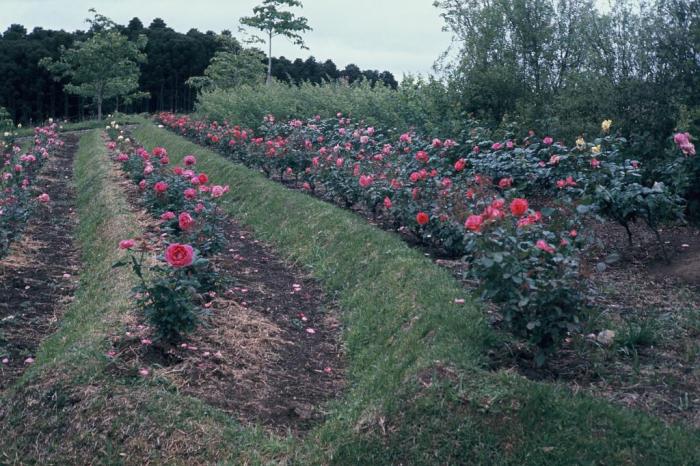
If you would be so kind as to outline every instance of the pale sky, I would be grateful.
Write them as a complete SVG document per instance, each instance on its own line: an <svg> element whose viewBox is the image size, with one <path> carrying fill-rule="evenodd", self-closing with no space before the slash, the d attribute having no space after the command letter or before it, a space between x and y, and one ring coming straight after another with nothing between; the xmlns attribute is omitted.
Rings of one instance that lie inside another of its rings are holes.
<svg viewBox="0 0 700 466"><path fill-rule="evenodd" d="M283 55L290 59L312 55L318 60L332 59L340 69L352 62L362 69L390 70L399 81L404 73L429 73L434 62L450 44L450 34L441 31L442 23L438 9L432 6L433 0L303 0L304 8L294 10L307 18L313 30L304 35L309 50L301 50L282 38L273 39L273 56ZM217 33L229 28L237 37L238 18L252 14L252 10L261 0L0 0L0 28L4 32L11 23L23 24L30 32L36 25L48 29L63 29L69 31L86 28L85 19L91 6L122 25L137 15L146 27L158 16L170 27L183 33L193 27L203 32L211 29Z"/></svg>

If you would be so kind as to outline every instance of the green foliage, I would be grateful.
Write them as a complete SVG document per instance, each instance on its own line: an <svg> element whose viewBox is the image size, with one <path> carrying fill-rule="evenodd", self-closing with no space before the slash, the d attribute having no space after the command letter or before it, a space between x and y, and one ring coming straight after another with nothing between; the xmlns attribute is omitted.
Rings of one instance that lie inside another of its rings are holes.
<svg viewBox="0 0 700 466"><path fill-rule="evenodd" d="M297 86L274 81L268 86L240 86L235 89L205 91L199 97L196 109L197 113L219 121L229 120L250 128L258 128L265 115L271 114L280 119L303 118L317 114L324 118L330 118L340 112L353 118L361 118L368 124L404 131L411 127L424 129L426 133L438 136L450 136L469 127L469 122L458 114L445 87L440 82L433 80L423 81L413 77L402 82L397 92L379 82L373 85L367 81L357 81L349 85L339 81L315 85L307 81Z"/></svg>
<svg viewBox="0 0 700 466"><path fill-rule="evenodd" d="M197 298L201 285L192 269L207 268L208 261L199 257L190 267L177 269L172 267L158 266L148 268L148 278L143 273L145 251L138 256L131 255L130 266L140 282L132 291L138 296L137 304L149 323L153 325L158 337L170 343L177 343L183 336L196 328L202 309L193 303ZM126 266L130 262L116 262L115 267Z"/></svg>
<svg viewBox="0 0 700 466"><path fill-rule="evenodd" d="M107 23L97 15L98 31L85 41L79 42L69 49L61 48L61 58L56 61L49 57L40 60L40 64L54 74L57 80L65 78L69 81L64 87L67 92L92 99L98 110L98 120L102 118L102 105L105 100L120 97L126 102L147 96L147 94L139 91L139 64L147 60L143 51L147 41L145 36L141 36L133 43L128 37L113 29L105 29L112 23Z"/></svg>
<svg viewBox="0 0 700 466"><path fill-rule="evenodd" d="M264 55L256 49L243 48L236 39L222 34L218 39L223 44L221 49L215 53L209 65L204 71L204 76L197 76L189 78L187 83L198 90L229 89L245 84L252 85L262 83L265 72L263 63Z"/></svg>
<svg viewBox="0 0 700 466"><path fill-rule="evenodd" d="M660 153L683 105L698 106L698 80L700 24L700 3L683 0L638 2L616 0L606 12L596 8L601 2L561 0L440 0L435 3L456 41L439 63L457 97L460 108L492 124L499 124L505 119L518 122L523 130L530 129L572 139L583 133L594 133L600 118L611 118L617 122L619 131L626 136L635 136L640 160L649 161Z"/></svg>

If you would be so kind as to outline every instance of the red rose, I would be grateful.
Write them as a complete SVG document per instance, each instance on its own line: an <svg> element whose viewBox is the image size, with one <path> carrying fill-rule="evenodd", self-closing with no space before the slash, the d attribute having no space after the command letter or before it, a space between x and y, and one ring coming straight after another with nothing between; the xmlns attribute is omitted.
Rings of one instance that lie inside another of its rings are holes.
<svg viewBox="0 0 700 466"><path fill-rule="evenodd" d="M463 170L465 168L466 164L466 160L462 159L461 159L456 162L455 161L454 167L457 172L459 172Z"/></svg>
<svg viewBox="0 0 700 466"><path fill-rule="evenodd" d="M419 212L416 217L416 220L419 225L424 225L428 223L430 219L428 215L429 214L427 214L423 212Z"/></svg>
<svg viewBox="0 0 700 466"><path fill-rule="evenodd" d="M197 197L197 192L195 189L189 188L185 190L184 191L184 197L187 199L193 199Z"/></svg>
<svg viewBox="0 0 700 466"><path fill-rule="evenodd" d="M168 246L165 253L165 259L171 266L179 268L188 266L192 264L194 259L194 252L192 246L183 244L173 243Z"/></svg>
<svg viewBox="0 0 700 466"><path fill-rule="evenodd" d="M209 181L208 176L204 173L200 173L198 177L198 179L201 184L205 184Z"/></svg>
<svg viewBox="0 0 700 466"><path fill-rule="evenodd" d="M386 209L391 209L392 207L392 202L390 198L389 197L385 197L383 202Z"/></svg>
<svg viewBox="0 0 700 466"><path fill-rule="evenodd" d="M529 207L527 199L516 198L511 202L510 207L511 213L515 216L521 216L526 213Z"/></svg>

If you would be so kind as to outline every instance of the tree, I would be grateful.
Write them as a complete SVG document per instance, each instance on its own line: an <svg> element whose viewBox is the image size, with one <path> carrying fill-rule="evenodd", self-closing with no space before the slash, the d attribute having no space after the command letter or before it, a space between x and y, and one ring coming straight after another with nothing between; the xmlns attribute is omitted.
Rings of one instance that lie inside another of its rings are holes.
<svg viewBox="0 0 700 466"><path fill-rule="evenodd" d="M96 32L86 40L75 44L70 50L62 46L60 57L57 61L49 57L42 59L39 63L53 74L57 80L69 78L64 90L70 93L90 98L97 107L98 119L102 119L102 107L105 100L122 97L126 102L148 95L138 90L139 64L145 62L146 56L142 51L147 43L144 35L132 42L124 35L110 28L113 24L100 15L95 14L95 20L89 20Z"/></svg>
<svg viewBox="0 0 700 466"><path fill-rule="evenodd" d="M222 35L217 38L222 45L222 49L216 52L209 65L204 71L204 76L193 76L187 80L187 84L199 90L205 90L214 88L223 89L229 89L244 84L252 85L262 82L265 72L263 63L264 53L257 49L244 49L237 40L229 35Z"/></svg>
<svg viewBox="0 0 700 466"><path fill-rule="evenodd" d="M263 43L267 42L268 46L268 55L267 84L270 84L272 79L272 39L277 36L287 37L296 45L300 46L303 49L307 49L300 34L312 30L307 24L307 19L303 17L297 17L290 11L281 10L280 8L285 6L290 7L303 7L301 1L297 0L264 0L262 4L253 8L254 16L240 18L241 24L257 29L266 34L267 40L255 36L254 40Z"/></svg>

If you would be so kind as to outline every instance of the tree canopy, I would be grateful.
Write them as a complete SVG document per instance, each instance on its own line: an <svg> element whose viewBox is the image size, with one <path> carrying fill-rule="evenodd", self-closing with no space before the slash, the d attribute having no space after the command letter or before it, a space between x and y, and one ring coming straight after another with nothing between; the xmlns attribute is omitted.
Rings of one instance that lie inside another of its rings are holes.
<svg viewBox="0 0 700 466"><path fill-rule="evenodd" d="M288 38L295 44L302 48L306 48L301 34L311 30L305 17L297 17L294 13L281 8L288 7L303 7L301 1L297 0L264 0L262 4L253 8L253 16L240 18L240 23L244 25L259 30L265 34L265 38L254 37L256 41L267 42L268 46L268 59L267 82L270 83L272 78L272 41L274 37L281 36Z"/></svg>

